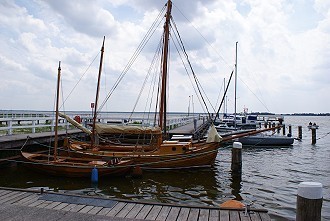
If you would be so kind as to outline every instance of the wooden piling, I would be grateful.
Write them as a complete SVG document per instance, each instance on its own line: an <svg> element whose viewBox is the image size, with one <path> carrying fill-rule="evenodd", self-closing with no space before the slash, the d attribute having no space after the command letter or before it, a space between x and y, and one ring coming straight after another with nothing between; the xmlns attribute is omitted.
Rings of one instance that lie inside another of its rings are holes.
<svg viewBox="0 0 330 221"><path fill-rule="evenodd" d="M291 137L292 135L292 127L293 126L289 125L289 131L288 136Z"/></svg>
<svg viewBox="0 0 330 221"><path fill-rule="evenodd" d="M234 142L233 144L232 151L232 157L231 168L232 172L239 173L241 173L242 169L242 143L238 142Z"/></svg>
<svg viewBox="0 0 330 221"><path fill-rule="evenodd" d="M298 126L298 137L301 141L302 139L302 126Z"/></svg>
<svg viewBox="0 0 330 221"><path fill-rule="evenodd" d="M317 182L302 182L298 185L297 202L297 206L296 221L311 221L309 220L317 221L321 221L321 213L323 197L322 194L322 184Z"/></svg>
<svg viewBox="0 0 330 221"><path fill-rule="evenodd" d="M311 129L312 133L312 143L313 145L316 144L316 128L313 128Z"/></svg>

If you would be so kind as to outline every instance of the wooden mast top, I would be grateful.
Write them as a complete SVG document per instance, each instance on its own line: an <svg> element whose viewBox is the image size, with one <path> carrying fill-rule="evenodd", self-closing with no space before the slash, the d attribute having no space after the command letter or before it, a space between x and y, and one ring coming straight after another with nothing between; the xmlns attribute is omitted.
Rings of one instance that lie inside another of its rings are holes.
<svg viewBox="0 0 330 221"><path fill-rule="evenodd" d="M162 68L162 82L160 102L159 121L159 125L161 129L162 129L164 134L166 134L166 111L167 113L166 106L166 100L167 92L166 94L167 80L167 76L168 64L167 66L168 59L169 39L169 29L170 25L171 13L172 4L171 0L168 0L167 5L166 20L164 26L164 37L163 41L164 45L163 47Z"/></svg>
<svg viewBox="0 0 330 221"><path fill-rule="evenodd" d="M97 110L98 102L99 92L101 76L103 60L104 49L105 37L104 35L103 43L101 49L101 55L99 69L97 85L96 94L94 109L93 124L91 138L91 147L94 148L95 140L95 127L97 115Z"/></svg>
<svg viewBox="0 0 330 221"><path fill-rule="evenodd" d="M60 84L61 68L60 66L61 62L59 61L58 73L57 80L57 85L56 100L56 104L55 121L55 129L54 146L54 161L58 160L57 159L57 155L58 141L58 127L59 109L59 98Z"/></svg>

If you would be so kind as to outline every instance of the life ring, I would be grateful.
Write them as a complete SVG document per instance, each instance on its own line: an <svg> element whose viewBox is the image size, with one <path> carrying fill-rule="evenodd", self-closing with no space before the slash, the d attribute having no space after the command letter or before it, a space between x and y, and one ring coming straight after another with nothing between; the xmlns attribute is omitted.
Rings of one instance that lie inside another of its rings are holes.
<svg viewBox="0 0 330 221"><path fill-rule="evenodd" d="M74 117L74 120L79 123L81 123L81 117L77 115L77 116Z"/></svg>

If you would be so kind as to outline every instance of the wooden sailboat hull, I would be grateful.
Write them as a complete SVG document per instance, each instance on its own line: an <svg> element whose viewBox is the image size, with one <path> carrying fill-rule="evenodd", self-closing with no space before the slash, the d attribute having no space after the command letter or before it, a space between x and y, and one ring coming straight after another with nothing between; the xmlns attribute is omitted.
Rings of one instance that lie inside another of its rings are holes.
<svg viewBox="0 0 330 221"><path fill-rule="evenodd" d="M21 151L21 154L25 162L26 166L37 171L52 175L58 176L73 177L90 177L94 167L98 169L98 176L119 176L127 174L131 170L132 161L122 161L113 165L109 165L109 163L104 161L98 161L94 159L83 159L67 157L58 157L56 161L52 156L44 154L39 154L29 153Z"/></svg>
<svg viewBox="0 0 330 221"><path fill-rule="evenodd" d="M159 170L172 169L193 168L198 167L209 167L213 165L217 154L217 150L220 144L216 142L212 143L207 143L203 142L191 144L188 142L180 142L176 143L167 145L162 145L158 150L141 152L143 151L129 151L125 152L121 151L120 152L110 151L94 151L90 149L80 149L78 144L73 144L69 145L70 152L76 156L82 157L86 157L98 159L102 159L106 158L117 157L127 158L133 160L135 165L139 165L141 167L145 169L155 169Z"/></svg>

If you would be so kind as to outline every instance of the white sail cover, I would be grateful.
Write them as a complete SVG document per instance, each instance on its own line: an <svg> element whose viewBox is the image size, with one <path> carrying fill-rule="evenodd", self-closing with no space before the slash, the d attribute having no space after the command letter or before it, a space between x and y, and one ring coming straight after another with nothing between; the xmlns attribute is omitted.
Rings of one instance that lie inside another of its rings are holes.
<svg viewBox="0 0 330 221"><path fill-rule="evenodd" d="M207 138L206 143L217 142L221 142L222 140L222 138L218 133L216 129L213 124L212 124L208 132L208 134Z"/></svg>
<svg viewBox="0 0 330 221"><path fill-rule="evenodd" d="M161 129L158 127L145 127L141 126L125 125L116 125L100 124L96 124L95 127L97 133L100 134L161 134Z"/></svg>

